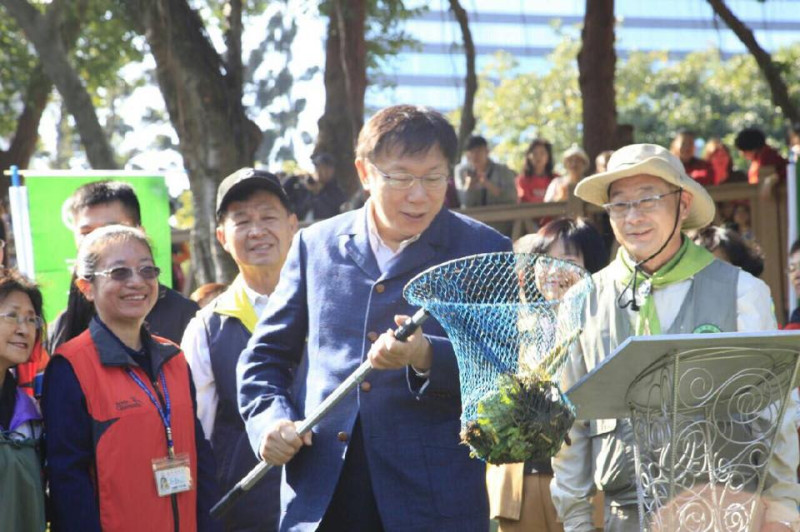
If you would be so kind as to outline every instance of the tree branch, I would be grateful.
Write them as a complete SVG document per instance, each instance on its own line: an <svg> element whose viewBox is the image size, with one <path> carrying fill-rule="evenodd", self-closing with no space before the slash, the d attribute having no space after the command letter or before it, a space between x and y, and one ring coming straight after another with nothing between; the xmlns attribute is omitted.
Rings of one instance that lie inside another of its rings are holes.
<svg viewBox="0 0 800 532"><path fill-rule="evenodd" d="M747 48L756 61L770 88L773 103L780 107L787 119L794 123L800 121L800 114L796 105L791 99L786 85L777 66L772 60L772 56L760 46L751 30L731 11L723 0L707 0L717 16L721 18Z"/></svg>
<svg viewBox="0 0 800 532"><path fill-rule="evenodd" d="M61 38L52 38L58 34L62 5L58 0L53 3L44 16L25 0L0 0L23 31L36 50L44 71L57 88L74 118L89 162L94 168L113 169L118 168L112 149L99 122L91 98L77 73L71 65Z"/></svg>
<svg viewBox="0 0 800 532"><path fill-rule="evenodd" d="M476 51L469 26L468 15L458 0L449 0L450 8L459 24L463 38L466 67L465 92L459 128L457 159L459 159L476 124L474 113L474 101L478 86L476 71Z"/></svg>

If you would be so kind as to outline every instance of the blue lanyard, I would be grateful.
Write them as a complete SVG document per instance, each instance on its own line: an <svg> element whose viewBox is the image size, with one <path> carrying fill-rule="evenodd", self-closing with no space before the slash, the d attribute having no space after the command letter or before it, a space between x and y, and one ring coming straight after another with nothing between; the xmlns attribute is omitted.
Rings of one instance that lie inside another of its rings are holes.
<svg viewBox="0 0 800 532"><path fill-rule="evenodd" d="M171 427L171 411L170 400L165 378L162 369L159 373L159 378L164 395L165 406L163 409L161 404L137 374L130 368L126 366L125 371L146 394L156 408L159 415L166 430L167 441L169 457L174 459L174 444Z"/></svg>

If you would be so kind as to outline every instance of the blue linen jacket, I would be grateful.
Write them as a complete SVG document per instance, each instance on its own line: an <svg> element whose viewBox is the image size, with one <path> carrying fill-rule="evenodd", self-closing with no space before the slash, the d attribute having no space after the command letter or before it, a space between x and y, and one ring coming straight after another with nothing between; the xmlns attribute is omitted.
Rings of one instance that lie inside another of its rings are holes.
<svg viewBox="0 0 800 532"><path fill-rule="evenodd" d="M422 236L389 263L382 275L368 242L367 206L300 230L294 239L279 282L237 367L240 409L253 447L257 451L264 432L278 419L302 420L364 361L373 339L394 326L394 314L411 314L416 310L403 299L402 289L415 274L445 261L478 253L511 250L511 241L487 226L443 208ZM371 372L363 385L344 399L313 430L313 446L303 448L285 467L281 493L282 518L280 530L315 530L332 498L347 451L347 437L360 417L375 498L386 531L486 531L489 523L483 463L469 458L468 448L459 443L461 405L457 362L450 342L436 320L430 318L422 328L433 347L433 359L428 386L409 368Z"/></svg>

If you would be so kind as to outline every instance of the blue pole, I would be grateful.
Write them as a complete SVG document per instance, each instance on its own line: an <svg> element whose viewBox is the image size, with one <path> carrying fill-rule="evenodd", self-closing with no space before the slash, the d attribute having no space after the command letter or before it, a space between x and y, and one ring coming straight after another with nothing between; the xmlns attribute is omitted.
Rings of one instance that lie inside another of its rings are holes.
<svg viewBox="0 0 800 532"><path fill-rule="evenodd" d="M12 186L17 187L21 186L20 185L20 180L19 169L17 165L13 165L10 167L11 175L11 182Z"/></svg>

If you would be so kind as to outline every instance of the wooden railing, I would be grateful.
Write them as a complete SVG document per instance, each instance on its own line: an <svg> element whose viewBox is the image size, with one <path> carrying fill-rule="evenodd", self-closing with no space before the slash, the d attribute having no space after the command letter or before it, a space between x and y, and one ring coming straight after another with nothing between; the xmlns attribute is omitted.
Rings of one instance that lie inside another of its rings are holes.
<svg viewBox="0 0 800 532"><path fill-rule="evenodd" d="M761 277L770 287L779 323L784 323L786 318L788 281L785 272L787 261L787 234L788 222L786 194L786 187L780 187L775 195L764 200L760 197L758 187L744 183L735 183L707 188L715 202L739 200L749 200L752 226L755 241L761 246L765 258L764 271ZM495 206L461 209L460 212L485 223L493 225L502 224L511 225L510 235L514 240L525 234L527 228L533 226L533 221L544 217L571 216L585 216L592 217L600 213L600 208L586 203L573 195L569 201L540 204L528 204Z"/></svg>

